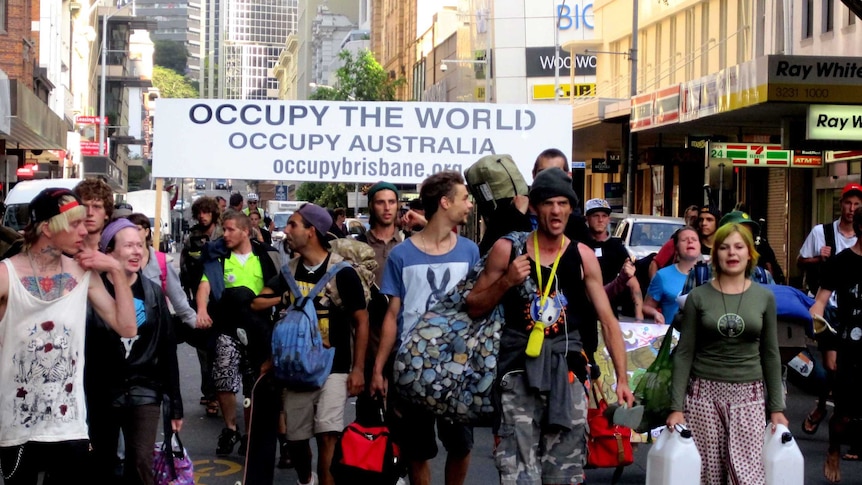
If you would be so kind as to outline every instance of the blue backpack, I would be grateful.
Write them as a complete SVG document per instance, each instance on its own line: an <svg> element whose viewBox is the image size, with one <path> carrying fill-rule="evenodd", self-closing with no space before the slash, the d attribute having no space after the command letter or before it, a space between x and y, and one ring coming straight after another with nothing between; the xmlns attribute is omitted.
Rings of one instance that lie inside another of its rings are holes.
<svg viewBox="0 0 862 485"><path fill-rule="evenodd" d="M276 377L293 389L312 390L322 387L331 371L335 349L324 347L318 324L317 312L314 305L314 299L339 270L350 266L346 261L331 266L305 297L289 269L285 265L281 274L287 283L294 300L284 316L275 326L272 339L272 355Z"/></svg>

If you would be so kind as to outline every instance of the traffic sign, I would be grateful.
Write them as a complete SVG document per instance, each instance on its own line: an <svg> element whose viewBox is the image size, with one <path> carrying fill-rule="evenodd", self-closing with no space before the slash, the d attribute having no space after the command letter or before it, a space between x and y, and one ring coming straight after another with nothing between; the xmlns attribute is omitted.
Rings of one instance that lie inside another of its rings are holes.
<svg viewBox="0 0 862 485"><path fill-rule="evenodd" d="M275 201L288 201L288 194L287 185L277 185L275 188Z"/></svg>

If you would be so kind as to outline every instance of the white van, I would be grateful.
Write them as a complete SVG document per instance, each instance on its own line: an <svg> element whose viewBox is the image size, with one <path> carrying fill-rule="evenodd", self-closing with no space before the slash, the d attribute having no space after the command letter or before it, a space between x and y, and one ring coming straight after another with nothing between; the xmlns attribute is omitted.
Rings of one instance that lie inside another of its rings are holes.
<svg viewBox="0 0 862 485"><path fill-rule="evenodd" d="M23 181L17 183L10 191L5 200L6 209L2 221L3 225L17 231L22 231L29 221L29 203L38 193L47 188L63 188L72 190L83 180L79 178L75 179L46 179Z"/></svg>

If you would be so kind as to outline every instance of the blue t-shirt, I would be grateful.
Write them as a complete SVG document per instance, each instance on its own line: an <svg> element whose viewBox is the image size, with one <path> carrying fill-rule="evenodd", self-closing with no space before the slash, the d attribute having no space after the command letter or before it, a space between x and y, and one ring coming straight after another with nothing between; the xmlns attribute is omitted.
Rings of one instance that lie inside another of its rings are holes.
<svg viewBox="0 0 862 485"><path fill-rule="evenodd" d="M647 294L660 304L661 310L666 322L670 322L676 314L679 309L678 304L676 300L683 288L688 273L681 273L675 264L658 271L651 281L648 289Z"/></svg>
<svg viewBox="0 0 862 485"><path fill-rule="evenodd" d="M399 347L424 313L467 275L468 271L480 260L478 246L469 239L458 236L454 248L444 255L428 255L422 251L409 239L393 248L386 261L380 293L401 298L402 303L397 322L398 327L396 343Z"/></svg>

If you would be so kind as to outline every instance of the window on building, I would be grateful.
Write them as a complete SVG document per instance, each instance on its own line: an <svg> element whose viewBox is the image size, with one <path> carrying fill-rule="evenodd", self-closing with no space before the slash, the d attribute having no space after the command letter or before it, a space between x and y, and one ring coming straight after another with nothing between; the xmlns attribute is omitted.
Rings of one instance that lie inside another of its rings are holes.
<svg viewBox="0 0 862 485"><path fill-rule="evenodd" d="M804 13L802 29L802 38L811 38L813 35L814 11L814 0L804 0Z"/></svg>
<svg viewBox="0 0 862 485"><path fill-rule="evenodd" d="M855 25L857 16L848 6L847 10L848 18L847 25Z"/></svg>
<svg viewBox="0 0 862 485"><path fill-rule="evenodd" d="M7 0L0 0L0 33L6 33L6 27L7 21L6 17L7 7Z"/></svg>
<svg viewBox="0 0 862 485"><path fill-rule="evenodd" d="M823 32L832 32L834 28L834 0L824 0L823 5Z"/></svg>

